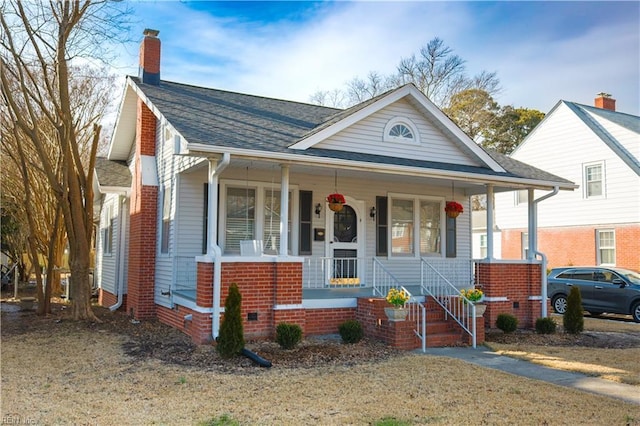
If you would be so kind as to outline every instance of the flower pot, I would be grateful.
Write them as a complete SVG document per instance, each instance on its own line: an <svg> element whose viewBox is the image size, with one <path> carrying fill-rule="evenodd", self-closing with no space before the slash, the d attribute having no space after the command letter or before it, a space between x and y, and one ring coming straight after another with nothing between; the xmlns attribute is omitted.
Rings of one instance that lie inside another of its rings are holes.
<svg viewBox="0 0 640 426"><path fill-rule="evenodd" d="M483 317L484 312L485 313L487 306L486 304L481 304L477 303L475 304L476 310L476 317ZM469 307L469 316L472 316L472 313L473 311L471 307Z"/></svg>
<svg viewBox="0 0 640 426"><path fill-rule="evenodd" d="M447 211L447 216L451 218L457 218L460 214L460 212L458 211Z"/></svg>
<svg viewBox="0 0 640 426"><path fill-rule="evenodd" d="M386 316L387 316L388 320L392 322L405 321L408 314L408 310L404 308L400 307L401 308L392 307L390 308L384 308Z"/></svg>
<svg viewBox="0 0 640 426"><path fill-rule="evenodd" d="M341 203L329 203L329 209L335 212L340 212L343 208L343 204Z"/></svg>

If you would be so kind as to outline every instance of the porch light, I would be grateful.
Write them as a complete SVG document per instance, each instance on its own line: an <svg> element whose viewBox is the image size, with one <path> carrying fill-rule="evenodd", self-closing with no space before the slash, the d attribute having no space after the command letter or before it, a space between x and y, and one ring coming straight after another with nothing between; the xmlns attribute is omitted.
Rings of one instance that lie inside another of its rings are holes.
<svg viewBox="0 0 640 426"><path fill-rule="evenodd" d="M322 205L319 203L317 203L315 207L315 215L316 213L317 217L320 217L321 212L322 208Z"/></svg>
<svg viewBox="0 0 640 426"><path fill-rule="evenodd" d="M375 207L371 207L370 212L370 214L369 214L373 221L374 220L375 220L376 213L376 209Z"/></svg>

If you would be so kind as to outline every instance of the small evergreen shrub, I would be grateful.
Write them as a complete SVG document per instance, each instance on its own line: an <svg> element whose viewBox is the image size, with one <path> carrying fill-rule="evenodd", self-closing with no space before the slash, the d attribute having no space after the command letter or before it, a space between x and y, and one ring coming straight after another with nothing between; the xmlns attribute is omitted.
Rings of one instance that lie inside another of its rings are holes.
<svg viewBox="0 0 640 426"><path fill-rule="evenodd" d="M339 325L339 333L344 343L350 344L359 342L364 336L364 332L362 326L359 321L353 320L349 320Z"/></svg>
<svg viewBox="0 0 640 426"><path fill-rule="evenodd" d="M225 313L220 328L218 340L216 348L221 357L226 358L230 358L240 354L245 344L243 333L243 326L241 314L241 302L242 298L238 287L236 283L232 283L229 289L229 293L225 301Z"/></svg>
<svg viewBox="0 0 640 426"><path fill-rule="evenodd" d="M567 309L563 317L563 325L565 332L572 334L580 334L584 329L584 323L583 310L580 289L576 286L572 286L569 294L567 298Z"/></svg>
<svg viewBox="0 0 640 426"><path fill-rule="evenodd" d="M276 328L276 340L280 347L284 349L292 349L301 341L302 337L302 330L300 326L296 324L280 323Z"/></svg>
<svg viewBox="0 0 640 426"><path fill-rule="evenodd" d="M541 334L554 334L556 331L556 325L555 321L551 318L547 317L548 318L539 318L536 320L535 327L536 333Z"/></svg>
<svg viewBox="0 0 640 426"><path fill-rule="evenodd" d="M513 332L517 329L518 323L518 319L513 315L504 313L497 316L496 322L496 327L503 331L505 333L509 333Z"/></svg>

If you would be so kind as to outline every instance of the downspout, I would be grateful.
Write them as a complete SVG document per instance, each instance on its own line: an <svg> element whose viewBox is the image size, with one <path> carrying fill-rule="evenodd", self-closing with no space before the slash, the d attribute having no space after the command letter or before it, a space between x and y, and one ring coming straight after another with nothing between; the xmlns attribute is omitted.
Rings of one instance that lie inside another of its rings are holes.
<svg viewBox="0 0 640 426"><path fill-rule="evenodd" d="M214 256L213 292L212 334L214 340L218 337L220 320L221 279L221 255L222 257L221 249L217 244L218 201L218 192L219 176L230 163L230 153L223 153L223 157L214 169L214 160L209 159L208 190L208 200L209 204L207 221L208 225L208 235L207 256ZM215 205L216 208L211 208Z"/></svg>
<svg viewBox="0 0 640 426"><path fill-rule="evenodd" d="M542 253L537 250L537 204L559 193L559 187L555 186L552 192L534 200L531 204L531 213L529 220L529 229L534 231L529 233L529 243L530 253L529 258L532 259L536 256L540 256L542 260L541 267L541 297L542 309L541 314L544 319L548 316L547 307L547 277L546 273L547 261L547 257ZM530 190L528 199L533 200L533 191Z"/></svg>
<svg viewBox="0 0 640 426"><path fill-rule="evenodd" d="M125 244L127 220L124 207L126 203L126 197L122 197L120 209L120 235L118 239L118 255L117 266L118 272L117 299L116 303L108 308L111 312L115 311L121 307L123 302L124 282L124 263L126 244Z"/></svg>

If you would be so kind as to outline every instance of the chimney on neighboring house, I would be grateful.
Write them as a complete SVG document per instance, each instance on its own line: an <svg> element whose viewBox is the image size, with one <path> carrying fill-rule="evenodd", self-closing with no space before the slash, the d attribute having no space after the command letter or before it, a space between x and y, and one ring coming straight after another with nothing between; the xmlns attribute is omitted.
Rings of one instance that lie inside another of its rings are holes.
<svg viewBox="0 0 640 426"><path fill-rule="evenodd" d="M160 85L160 39L157 37L160 31L151 29L145 29L143 33L144 37L140 46L139 62L139 77L144 84Z"/></svg>
<svg viewBox="0 0 640 426"><path fill-rule="evenodd" d="M595 99L595 107L609 110L614 111L616 110L615 106L616 100L612 98L610 94L602 92L596 95L598 96Z"/></svg>

